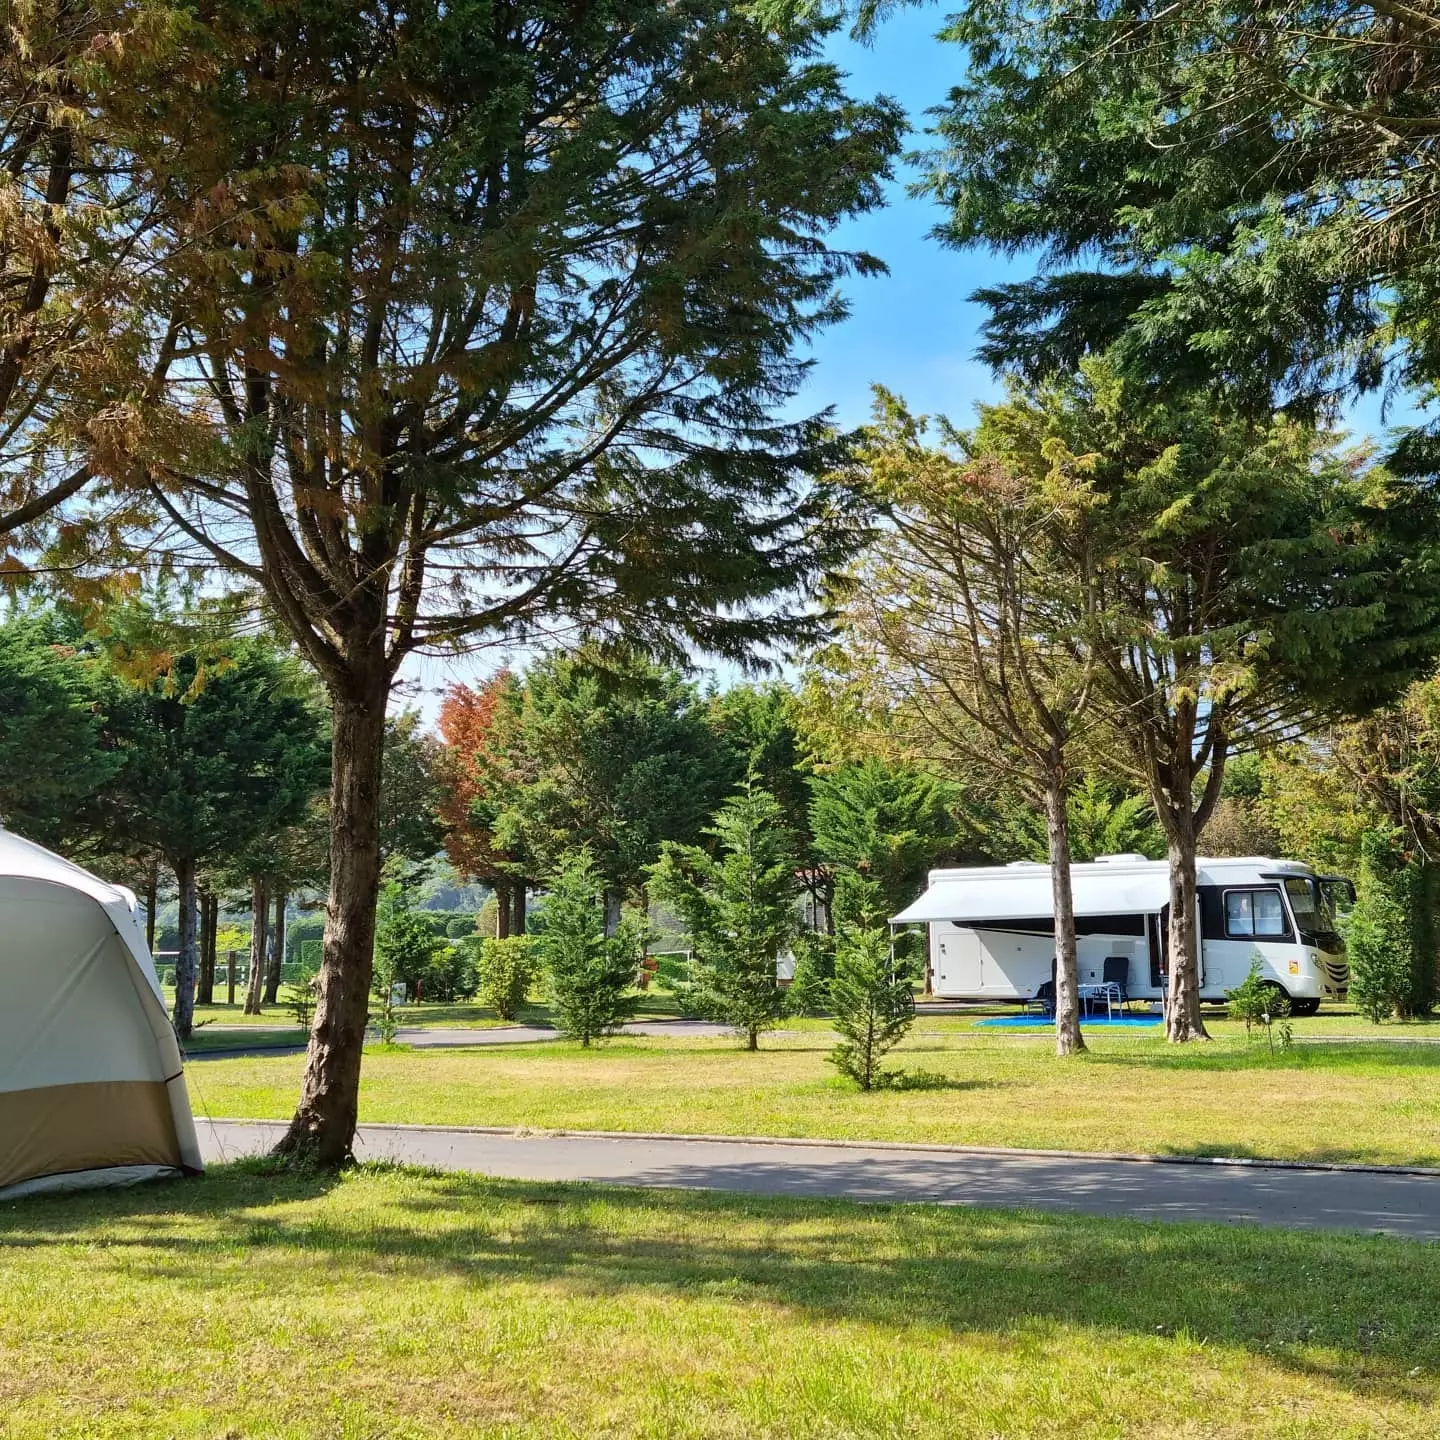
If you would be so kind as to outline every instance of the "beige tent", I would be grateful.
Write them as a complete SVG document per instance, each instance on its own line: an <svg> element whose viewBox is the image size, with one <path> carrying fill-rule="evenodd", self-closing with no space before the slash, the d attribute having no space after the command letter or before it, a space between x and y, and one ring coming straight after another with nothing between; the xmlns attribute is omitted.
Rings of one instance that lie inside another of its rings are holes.
<svg viewBox="0 0 1440 1440"><path fill-rule="evenodd" d="M0 828L0 1199L34 1191L129 1183L159 1175L198 1172L202 1166L178 1048L130 893Z"/></svg>

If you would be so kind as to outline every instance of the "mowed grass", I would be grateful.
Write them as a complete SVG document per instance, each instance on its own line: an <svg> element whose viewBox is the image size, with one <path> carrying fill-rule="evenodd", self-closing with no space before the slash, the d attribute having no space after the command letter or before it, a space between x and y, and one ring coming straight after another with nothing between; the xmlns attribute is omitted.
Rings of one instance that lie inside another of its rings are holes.
<svg viewBox="0 0 1440 1440"><path fill-rule="evenodd" d="M371 1048L364 1060L361 1121L856 1139L1440 1165L1440 1046L1425 1044L1309 1044L1272 1059L1265 1045L1231 1032L1211 1044L1170 1048L1157 1036L1091 1034L1089 1054L1060 1062L1047 1038L959 1031L938 1020L920 1024L891 1063L932 1077L930 1088L862 1093L840 1078L824 1058L834 1038L821 1026L766 1037L755 1055L726 1039L625 1037L588 1050L562 1041L444 1051ZM196 1112L218 1117L285 1118L293 1109L304 1059L293 1055L196 1061L187 1071Z"/></svg>
<svg viewBox="0 0 1440 1440"><path fill-rule="evenodd" d="M241 1032L234 1030L218 1030L207 1026L193 1031L189 1040L183 1042L183 1050L188 1055L198 1055L218 1051L253 1047L276 1048L302 1046L307 1042L307 1032L297 1026L279 1027L273 1017L269 1025L249 1025Z"/></svg>
<svg viewBox="0 0 1440 1440"><path fill-rule="evenodd" d="M1440 1396L1439 1247L1387 1239L981 1211L555 1186L367 1168L330 1181L223 1166L199 1181L131 1191L19 1201L0 1207L0 1435L94 1440L493 1437L1095 1437L1267 1437L1434 1436Z"/></svg>

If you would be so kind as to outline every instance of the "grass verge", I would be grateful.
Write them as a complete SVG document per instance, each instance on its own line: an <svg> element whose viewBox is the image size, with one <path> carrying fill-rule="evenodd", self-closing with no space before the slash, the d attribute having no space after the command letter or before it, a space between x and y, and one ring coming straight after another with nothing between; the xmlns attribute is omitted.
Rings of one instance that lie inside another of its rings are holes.
<svg viewBox="0 0 1440 1440"><path fill-rule="evenodd" d="M1440 1339L1433 1317L1440 1248L1384 1239L978 1211L543 1185L371 1168L328 1181L235 1166L179 1186L15 1202L0 1209L6 1283L0 1291L0 1432L13 1440L265 1437L269 1440L414 1440L457 1436L1094 1437L1430 1437L1440 1396Z"/></svg>
<svg viewBox="0 0 1440 1440"><path fill-rule="evenodd" d="M1157 1036L1093 1035L1089 1054L1058 1062L1047 1041L946 1030L938 1020L916 1028L893 1063L933 1077L930 1088L862 1094L840 1079L823 1059L834 1038L824 1029L799 1029L765 1039L761 1052L746 1054L724 1039L629 1037L587 1050L561 1042L443 1051L371 1048L362 1074L361 1119L375 1121L885 1140L1433 1165L1440 1161L1440 1046L1395 1044L1312 1045L1272 1059L1264 1044L1231 1034L1208 1045L1169 1047ZM196 1111L218 1117L287 1118L298 1092L302 1058L294 1055L208 1060L187 1071Z"/></svg>

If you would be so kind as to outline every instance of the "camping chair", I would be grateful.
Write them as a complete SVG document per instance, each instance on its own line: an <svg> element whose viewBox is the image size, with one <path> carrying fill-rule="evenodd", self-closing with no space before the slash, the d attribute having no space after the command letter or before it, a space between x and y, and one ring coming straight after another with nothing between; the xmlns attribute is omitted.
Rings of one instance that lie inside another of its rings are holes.
<svg viewBox="0 0 1440 1440"><path fill-rule="evenodd" d="M1041 984L1032 1000L1027 1003L1027 1012L1031 1006L1038 1006L1041 1014L1046 1017L1053 1017L1055 1013L1056 995L1055 983L1053 979Z"/></svg>
<svg viewBox="0 0 1440 1440"><path fill-rule="evenodd" d="M1103 962L1103 982L1114 986L1118 989L1122 1012L1128 1008L1129 1000L1128 992L1129 956L1109 956Z"/></svg>

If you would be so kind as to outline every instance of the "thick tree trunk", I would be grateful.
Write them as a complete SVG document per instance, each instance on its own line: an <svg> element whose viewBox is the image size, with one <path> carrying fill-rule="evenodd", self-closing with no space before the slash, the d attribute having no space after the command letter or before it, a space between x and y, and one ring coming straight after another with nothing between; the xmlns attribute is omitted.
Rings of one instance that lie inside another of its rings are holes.
<svg viewBox="0 0 1440 1440"><path fill-rule="evenodd" d="M1071 855L1066 806L1066 786L1064 765L1057 760L1051 766L1045 793L1045 806L1052 884L1056 968L1055 987L1056 1053L1063 1056L1086 1049L1080 1026L1079 986L1071 868Z"/></svg>
<svg viewBox="0 0 1440 1440"><path fill-rule="evenodd" d="M199 915L200 931L197 994L197 1004L213 1004L215 965L214 952L216 923L212 905L216 899L203 889L199 893Z"/></svg>
<svg viewBox="0 0 1440 1440"><path fill-rule="evenodd" d="M147 949L153 957L155 944L156 922L156 914L158 903L158 862L151 861L146 887L146 939Z"/></svg>
<svg viewBox="0 0 1440 1440"><path fill-rule="evenodd" d="M278 1003L278 992L281 980L286 932L286 911L288 904L288 892L281 888L274 898L274 918L270 934L270 951L265 980L264 1001L268 1006Z"/></svg>
<svg viewBox="0 0 1440 1440"><path fill-rule="evenodd" d="M182 1041L190 1039L193 1028L197 958L196 867L194 859L183 858L174 862L179 900L179 935L176 965L176 990L172 1017L177 1035Z"/></svg>
<svg viewBox="0 0 1440 1440"><path fill-rule="evenodd" d="M1196 924L1196 839L1192 815L1183 814L1172 817L1173 827L1168 846L1170 873L1170 913L1168 931L1169 981L1166 1020L1166 1040L1177 1043L1209 1039L1200 1013L1199 941Z"/></svg>
<svg viewBox="0 0 1440 1440"><path fill-rule="evenodd" d="M511 933L517 936L524 935L526 931L527 913L527 887L525 879L520 879L515 882L513 897L513 914L511 928Z"/></svg>
<svg viewBox="0 0 1440 1440"><path fill-rule="evenodd" d="M497 907L496 937L501 939L510 937L513 908L508 885L497 881L494 890Z"/></svg>
<svg viewBox="0 0 1440 1440"><path fill-rule="evenodd" d="M379 664L361 697L333 697L333 752L330 795L331 879L316 1006L299 1103L288 1131L276 1152L306 1158L322 1166L335 1167L350 1161L358 1111L358 1089L372 978L375 917L380 880L379 810L382 750L388 683Z"/></svg>
<svg viewBox="0 0 1440 1440"><path fill-rule="evenodd" d="M267 882L261 877L252 877L252 931L250 955L250 968L244 1013L258 1015L262 1013L265 976L268 963L268 949L267 944L269 911Z"/></svg>

